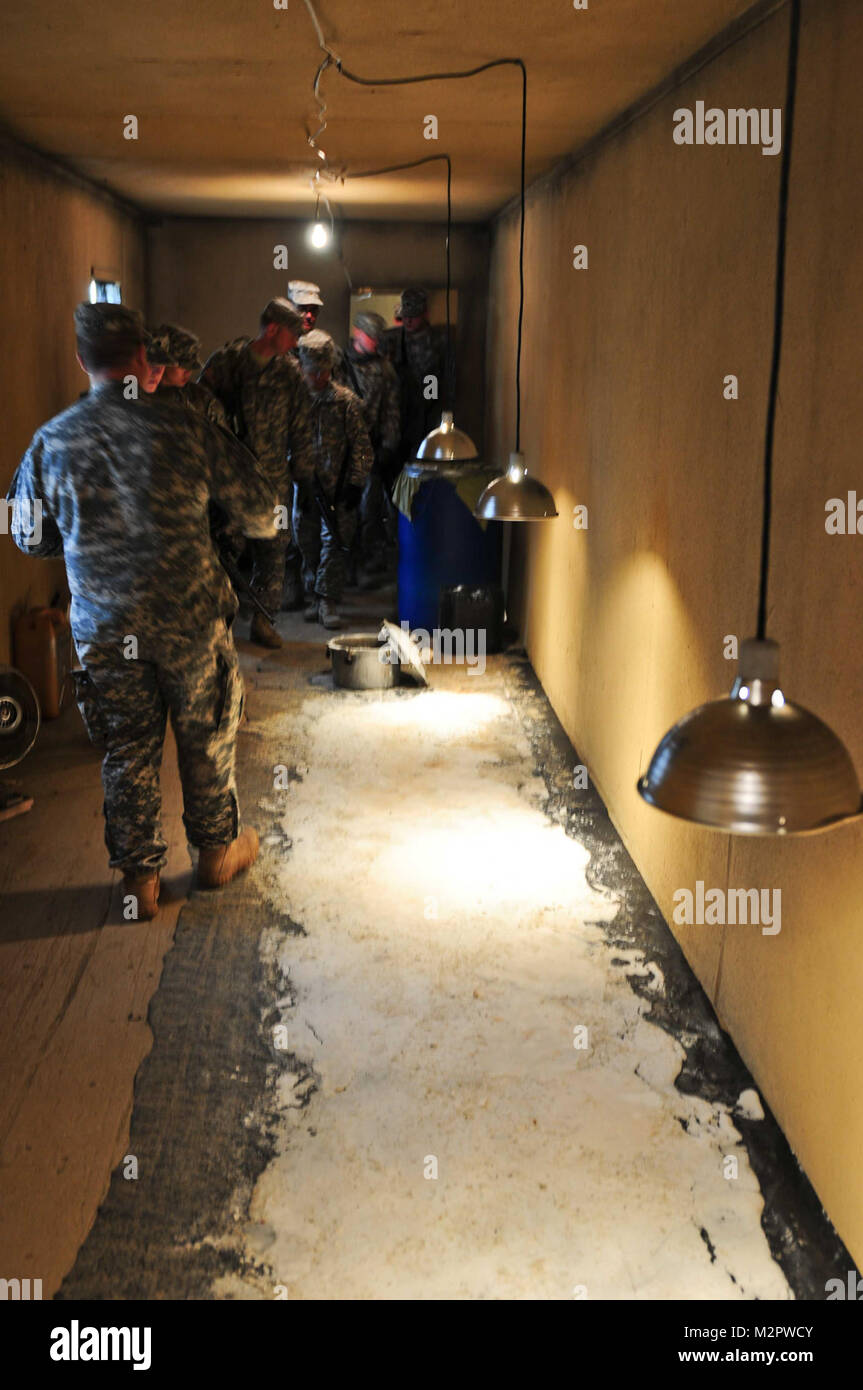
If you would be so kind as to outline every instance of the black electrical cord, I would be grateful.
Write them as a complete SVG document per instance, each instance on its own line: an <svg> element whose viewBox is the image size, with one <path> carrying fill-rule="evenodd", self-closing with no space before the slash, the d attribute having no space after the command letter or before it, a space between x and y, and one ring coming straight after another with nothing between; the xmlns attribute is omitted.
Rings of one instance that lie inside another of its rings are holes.
<svg viewBox="0 0 863 1390"><path fill-rule="evenodd" d="M322 43L328 58L344 78L360 85L371 86L404 85L432 81L468 78L500 66L518 66L522 75L522 110L520 192L519 307L517 335L516 372L516 452L520 452L521 396L520 390L524 295L525 185L526 131L527 107L527 76L524 61L519 58L506 58L496 59L467 70L427 74L398 78L364 78L347 69L339 58ZM315 81L315 95L317 96L317 82L327 62L326 58L318 71ZM449 235L447 245L449 257Z"/></svg>
<svg viewBox="0 0 863 1390"><path fill-rule="evenodd" d="M766 639L768 581L772 508L772 476L775 421L781 353L784 310L785 272L789 183L797 73L801 8L800 0L791 0L783 146L780 178L773 337L773 343L765 437L764 463L763 513L757 632L758 640Z"/></svg>
<svg viewBox="0 0 863 1390"><path fill-rule="evenodd" d="M451 251L452 199L451 195L452 167L450 155L441 153L424 157L416 160L377 169L345 173L344 178L364 178L398 172L445 159L447 166L447 216L446 249L446 367L445 399L450 408L454 405L454 378L451 336L451 313L450 308L451 286Z"/></svg>

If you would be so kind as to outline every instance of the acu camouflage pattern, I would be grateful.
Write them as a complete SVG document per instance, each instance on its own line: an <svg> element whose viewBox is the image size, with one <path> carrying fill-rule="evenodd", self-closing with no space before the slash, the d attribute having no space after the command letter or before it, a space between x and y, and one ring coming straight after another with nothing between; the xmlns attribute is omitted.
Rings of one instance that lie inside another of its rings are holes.
<svg viewBox="0 0 863 1390"><path fill-rule="evenodd" d="M341 477L344 488L361 489L372 468L373 452L358 399L351 391L331 381L322 392L309 394L317 478L328 499L333 502ZM335 501L341 546L324 520L310 480L301 479L294 490L293 519L294 532L302 558L303 581L306 592L337 602L342 596L346 575L346 552L350 547L357 527L357 508Z"/></svg>
<svg viewBox="0 0 863 1390"><path fill-rule="evenodd" d="M175 636L161 660L126 660L120 644L77 644L84 671L78 678L78 703L92 741L106 746L102 769L106 842L112 867L138 878L161 869L166 861L167 844L162 831L159 773L168 716L175 735L184 806L183 820L189 842L198 849L225 845L237 836L239 816L235 777L236 734L245 697L235 647L228 625L220 620L198 634Z"/></svg>
<svg viewBox="0 0 863 1390"><path fill-rule="evenodd" d="M193 412L147 394L127 401L121 381L104 382L37 431L11 483L9 499L42 499L42 540L38 545L21 529L27 507L15 508L19 524L12 530L19 549L34 555L64 555L72 599L71 620L75 642L119 643L129 634L136 638L141 659L159 659L175 634L199 632L220 618L233 618L237 603L209 537L208 506L212 500L226 513L234 529L251 536L270 537L277 535L274 490L256 467L254 458L229 435L217 430Z"/></svg>
<svg viewBox="0 0 863 1390"><path fill-rule="evenodd" d="M447 396L445 379L447 354L446 329L439 325L427 325L411 334L403 328L388 330L383 343L383 350L393 365L400 383L402 431L398 457L402 462L415 457L417 449L423 438L440 424L443 399ZM437 399L425 399L425 378L435 376L437 383Z"/></svg>
<svg viewBox="0 0 863 1390"><path fill-rule="evenodd" d="M19 506L14 512L13 539L26 554L64 556L72 598L71 627L83 669L77 676L79 706L92 739L106 744L103 772L107 842L113 866L140 877L165 863L165 842L160 830L158 774L168 713L175 729L189 840L199 848L227 843L236 833L238 814L234 781L234 740L243 694L230 627L237 602L210 541L209 505L216 501L239 531L260 537L275 534L274 495L247 450L191 412L147 395L127 401L122 382L105 382L37 431L12 481L9 500L39 499L42 503L41 540L25 529L30 507Z"/></svg>
<svg viewBox="0 0 863 1390"><path fill-rule="evenodd" d="M205 386L198 382L190 381L183 387L161 385L157 388L156 397L192 410L213 424L223 429L230 429L225 410L220 400Z"/></svg>
<svg viewBox="0 0 863 1390"><path fill-rule="evenodd" d="M277 490L279 503L290 505L291 480L310 477L313 470L312 446L309 425L309 399L298 361L293 354L275 356L262 363L255 358L248 338L241 338L216 351L207 361L199 381L213 392L224 407L231 430L251 450ZM253 542L249 547L252 558L251 586L264 607L275 616L281 606L291 538L284 530L274 540Z"/></svg>
<svg viewBox="0 0 863 1390"><path fill-rule="evenodd" d="M374 466L366 482L359 513L359 532L354 541L355 563L370 565L378 564L383 558L388 539L385 521L390 509L389 496L396 470L401 433L401 386L392 364L378 353L364 354L350 346L342 353L334 375L340 383L357 392L375 455ZM377 330L384 320L378 316L358 315L355 325L363 331Z"/></svg>
<svg viewBox="0 0 863 1390"><path fill-rule="evenodd" d="M400 394L399 381L391 363L377 354L362 354L350 347L342 355L334 374L337 383L358 393L364 421L375 453L396 451L401 433Z"/></svg>
<svg viewBox="0 0 863 1390"><path fill-rule="evenodd" d="M280 501L286 500L291 478L295 479L312 474L311 444L309 429L308 396L298 363L293 356L279 354L262 363L255 358L248 338L241 338L214 352L208 360L199 379L222 403L231 429L256 457L262 469L280 493Z"/></svg>

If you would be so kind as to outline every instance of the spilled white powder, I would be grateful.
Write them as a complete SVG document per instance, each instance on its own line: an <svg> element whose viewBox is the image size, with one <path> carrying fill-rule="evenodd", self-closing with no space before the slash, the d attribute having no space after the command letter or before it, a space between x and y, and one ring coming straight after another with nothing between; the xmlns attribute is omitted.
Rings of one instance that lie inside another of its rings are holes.
<svg viewBox="0 0 863 1390"><path fill-rule="evenodd" d="M277 908L305 926L307 938L267 931L261 949L283 974L278 1004L291 1052L314 1069L318 1088L302 1107L309 1084L285 1068L278 1076L279 1152L258 1181L248 1216L268 1242L250 1238L245 1251L263 1272L259 1281L231 1279L230 1297L273 1297L270 1281L294 1298L572 1298L580 1285L589 1299L788 1299L792 1295L760 1228L760 1190L727 1109L674 1090L684 1053L676 1041L644 1017L650 1002L633 994L625 974L641 974L654 994L663 990L661 971L641 954L608 947L597 923L613 919L618 904L586 884L587 852L540 812L543 789L516 714L489 672L481 690L454 672L437 672L434 689L412 696L318 696L262 726L277 761L303 761L308 771L282 795L284 833L294 840L289 856L263 866L265 889ZM738 1178L724 1177L726 1154L738 1158Z"/></svg>

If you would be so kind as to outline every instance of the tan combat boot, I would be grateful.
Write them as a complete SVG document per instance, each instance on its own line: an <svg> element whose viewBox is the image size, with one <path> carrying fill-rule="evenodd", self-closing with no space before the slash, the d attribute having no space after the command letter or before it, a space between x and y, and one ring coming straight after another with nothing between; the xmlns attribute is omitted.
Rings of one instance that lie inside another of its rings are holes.
<svg viewBox="0 0 863 1390"><path fill-rule="evenodd" d="M343 625L342 620L334 604L326 599L321 599L319 607L319 622L325 629L331 631L340 629Z"/></svg>
<svg viewBox="0 0 863 1390"><path fill-rule="evenodd" d="M253 864L258 856L259 848L259 840L257 832L252 827L242 831L235 840L228 844L213 848L200 849L197 876L198 887L204 889L216 889L226 885L235 877Z"/></svg>
<svg viewBox="0 0 863 1390"><path fill-rule="evenodd" d="M277 649L283 646L282 638L272 624L268 623L261 613L256 613L251 622L250 635L250 641L270 649Z"/></svg>
<svg viewBox="0 0 863 1390"><path fill-rule="evenodd" d="M135 898L137 906L134 920L152 920L158 913L158 901L160 890L160 878L158 872L142 877L134 877L130 875L124 875L123 882L123 892L124 898L131 896Z"/></svg>

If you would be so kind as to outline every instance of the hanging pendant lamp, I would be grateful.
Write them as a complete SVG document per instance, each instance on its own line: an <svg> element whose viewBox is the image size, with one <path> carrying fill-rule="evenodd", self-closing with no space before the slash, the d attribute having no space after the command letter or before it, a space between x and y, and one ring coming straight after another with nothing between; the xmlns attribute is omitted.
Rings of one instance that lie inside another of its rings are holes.
<svg viewBox="0 0 863 1390"><path fill-rule="evenodd" d="M521 408L520 377L524 299L525 178L526 130L526 68L520 62L522 77L521 174L520 185L519 302L516 366L516 428L515 451L511 453L507 470L489 483L480 496L474 510L474 516L482 520L513 521L526 521L552 518L558 516L552 493L537 479L528 474L520 442Z"/></svg>
<svg viewBox="0 0 863 1390"><path fill-rule="evenodd" d="M776 835L820 831L859 817L863 809L860 787L850 755L838 736L813 713L787 699L779 686L779 647L766 636L774 424L781 348L788 193L800 22L800 0L792 0L789 41L785 144L782 155L773 346L764 459L764 501L757 637L741 643L737 678L728 697L704 704L678 721L663 737L637 787L644 801L677 817L735 834Z"/></svg>

